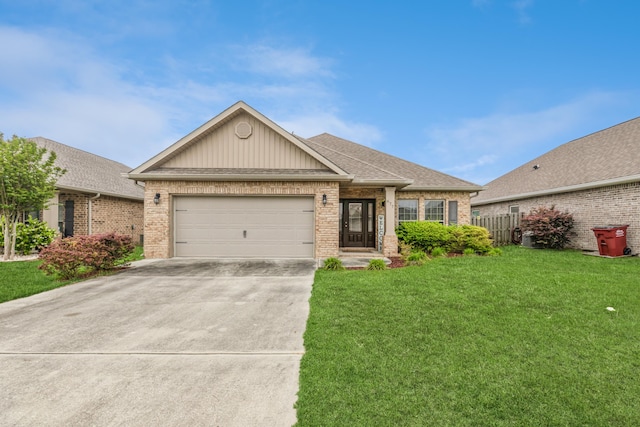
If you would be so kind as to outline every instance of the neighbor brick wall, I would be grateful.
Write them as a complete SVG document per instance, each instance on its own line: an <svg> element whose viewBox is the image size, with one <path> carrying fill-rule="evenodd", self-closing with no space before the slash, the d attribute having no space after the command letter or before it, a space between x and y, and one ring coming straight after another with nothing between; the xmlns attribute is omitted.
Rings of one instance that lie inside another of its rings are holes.
<svg viewBox="0 0 640 427"><path fill-rule="evenodd" d="M92 234L97 234L111 232L132 236L134 243L140 243L140 235L144 234L144 206L142 201L138 201L107 196L102 196L92 201L91 230ZM89 218L89 199L94 196L80 193L60 193L59 202L63 207L66 200L74 200L74 235L85 235L89 233L88 222ZM58 221L63 221L65 217L61 216Z"/></svg>
<svg viewBox="0 0 640 427"><path fill-rule="evenodd" d="M474 206L473 210L479 210L481 216L509 213L509 206L518 205L521 213L529 213L531 209L541 206L551 207L553 205L560 211L567 211L574 216L574 230L576 235L572 237L571 247L586 250L598 250L598 244L591 228L597 226L608 225L629 224L627 239L627 245L636 253L640 253L640 183L637 182L561 194L479 206Z"/></svg>
<svg viewBox="0 0 640 427"><path fill-rule="evenodd" d="M147 181L145 187L145 235L144 250L146 258L167 258L173 256L173 244L170 225L172 221L172 197L184 195L257 196L280 195L304 195L313 196L315 201L315 258L322 258L338 256L338 224L339 218L338 209L339 205L338 188L338 183L334 182L211 182L189 181ZM160 204L154 205L153 199L156 193L160 193ZM322 194L327 194L327 206L322 205Z"/></svg>

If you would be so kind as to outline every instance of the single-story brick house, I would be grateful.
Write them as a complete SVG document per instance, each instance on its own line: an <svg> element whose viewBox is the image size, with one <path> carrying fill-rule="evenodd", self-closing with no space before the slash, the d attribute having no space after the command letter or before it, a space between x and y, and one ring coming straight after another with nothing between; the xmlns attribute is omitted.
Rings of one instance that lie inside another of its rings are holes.
<svg viewBox="0 0 640 427"><path fill-rule="evenodd" d="M554 205L558 210L567 211L574 216L576 234L572 239L572 246L577 249L598 250L597 241L591 228L598 226L628 224L627 235L627 244L636 254L640 249L640 118L635 118L612 127L566 143L519 167L487 184L486 189L471 199L473 215L484 216L511 213L527 213L533 208Z"/></svg>
<svg viewBox="0 0 640 427"><path fill-rule="evenodd" d="M145 255L149 258L186 257L297 257L322 259L339 255L341 249L377 250L387 255L397 254L398 245L395 228L399 220L418 220L427 219L448 223L467 224L470 219L470 193L481 190L479 186L328 134L305 139L284 130L275 123L243 102L238 102L129 173L129 178L145 182Z"/></svg>
<svg viewBox="0 0 640 427"><path fill-rule="evenodd" d="M42 212L42 220L47 222L49 226L60 231L62 236L84 235L114 232L132 236L135 243L140 243L144 232L144 187L124 176L131 168L120 163L41 137L29 138L38 145L56 153L56 165L68 171L56 182L56 195L50 202L49 208Z"/></svg>

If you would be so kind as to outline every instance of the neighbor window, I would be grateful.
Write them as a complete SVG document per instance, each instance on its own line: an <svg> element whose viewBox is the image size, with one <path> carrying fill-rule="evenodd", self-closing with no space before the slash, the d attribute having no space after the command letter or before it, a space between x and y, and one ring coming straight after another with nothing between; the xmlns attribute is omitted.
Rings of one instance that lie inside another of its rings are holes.
<svg viewBox="0 0 640 427"><path fill-rule="evenodd" d="M509 213L512 214L518 214L519 212L519 205L512 205L510 206L509 207Z"/></svg>
<svg viewBox="0 0 640 427"><path fill-rule="evenodd" d="M471 214L473 218L474 217L480 217L480 210L472 210Z"/></svg>
<svg viewBox="0 0 640 427"><path fill-rule="evenodd" d="M444 224L444 200L425 200L425 221L435 221Z"/></svg>
<svg viewBox="0 0 640 427"><path fill-rule="evenodd" d="M399 222L412 221L418 221L418 200L398 200L398 218Z"/></svg>

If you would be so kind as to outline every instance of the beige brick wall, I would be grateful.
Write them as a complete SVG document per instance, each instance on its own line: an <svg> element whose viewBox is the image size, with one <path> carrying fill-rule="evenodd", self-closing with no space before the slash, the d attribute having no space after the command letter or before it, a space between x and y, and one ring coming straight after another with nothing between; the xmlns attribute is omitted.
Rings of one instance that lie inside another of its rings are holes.
<svg viewBox="0 0 640 427"><path fill-rule="evenodd" d="M97 199L91 201L92 208L91 221L91 234L114 232L121 234L130 235L135 243L140 243L140 235L144 234L144 206L142 201L131 200L106 196L102 196ZM78 193L60 193L59 198L59 203L64 206L64 202L68 200L74 200L74 235L85 235L89 233L89 199L94 196ZM58 221L64 221L63 215Z"/></svg>
<svg viewBox="0 0 640 427"><path fill-rule="evenodd" d="M541 206L551 207L553 204L559 211L567 211L573 215L575 221L574 228L575 234L572 238L571 248L587 250L598 250L597 242L591 229L596 226L615 224L629 224L627 239L627 245L636 253L640 252L640 183L631 183L619 185L541 197L532 198L509 202L505 202L473 207L474 210L479 210L481 215L486 215L504 214L509 212L509 206L515 205L519 206L519 211L526 214L532 209Z"/></svg>
<svg viewBox="0 0 640 427"><path fill-rule="evenodd" d="M216 195L237 196L302 195L313 196L315 201L315 257L321 259L338 255L338 209L339 205L338 188L338 183L334 182L211 182L189 181L148 181L145 186L145 257L150 258L167 258L173 256L173 242L171 233L172 213L172 197L183 195ZM156 193L160 193L160 204L154 205L153 199ZM322 205L322 195L327 194L327 206Z"/></svg>

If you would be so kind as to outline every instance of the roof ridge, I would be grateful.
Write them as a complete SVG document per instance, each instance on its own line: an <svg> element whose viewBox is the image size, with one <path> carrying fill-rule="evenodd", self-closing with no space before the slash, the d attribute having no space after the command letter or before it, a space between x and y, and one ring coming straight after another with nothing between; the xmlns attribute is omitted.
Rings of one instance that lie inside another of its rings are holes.
<svg viewBox="0 0 640 427"><path fill-rule="evenodd" d="M305 139L305 140L310 142L321 146L326 149L344 156L358 162L374 168L389 174L397 177L401 179L407 179L407 178L379 167L363 160L334 149L327 146L318 142ZM370 149L379 153L386 154L379 151L351 141L341 138L335 136L325 132L321 136L325 134L335 138L338 138L351 143Z"/></svg>

